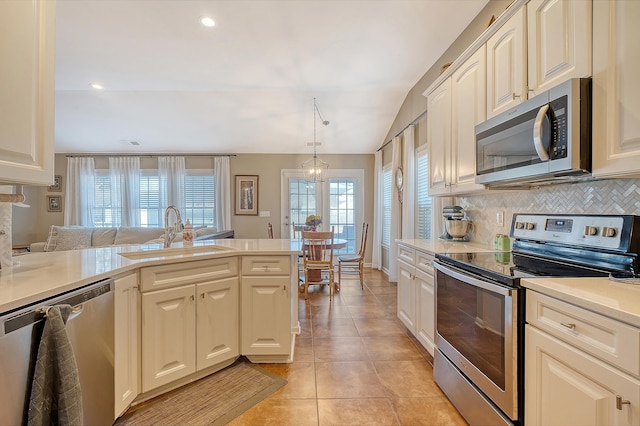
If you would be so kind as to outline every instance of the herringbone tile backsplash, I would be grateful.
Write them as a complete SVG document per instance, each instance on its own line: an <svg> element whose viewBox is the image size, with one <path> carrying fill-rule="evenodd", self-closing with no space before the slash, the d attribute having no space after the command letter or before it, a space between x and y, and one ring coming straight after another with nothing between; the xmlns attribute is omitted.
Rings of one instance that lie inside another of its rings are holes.
<svg viewBox="0 0 640 426"><path fill-rule="evenodd" d="M509 234L512 217L514 213L533 213L604 214L631 214L640 215L640 179L612 179L575 184L553 185L529 190L507 191L496 190L482 195L464 196L457 198L456 203L463 207L474 224L474 232L471 239L475 242L482 243L491 243L496 233ZM500 212L504 212L504 226L499 228L496 224L496 215Z"/></svg>

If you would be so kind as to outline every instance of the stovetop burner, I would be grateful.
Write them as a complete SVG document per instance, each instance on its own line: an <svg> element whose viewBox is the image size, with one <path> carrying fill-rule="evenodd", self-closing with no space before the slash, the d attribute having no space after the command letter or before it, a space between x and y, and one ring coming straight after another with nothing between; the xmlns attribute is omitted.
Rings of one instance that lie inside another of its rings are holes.
<svg viewBox="0 0 640 426"><path fill-rule="evenodd" d="M640 250L640 217L628 215L557 215L535 214L514 214L510 236L515 239L512 252L492 252L436 254L436 259L483 278L488 278L508 286L518 286L520 277L605 277L612 273L620 273L634 276L640 273L638 254Z"/></svg>

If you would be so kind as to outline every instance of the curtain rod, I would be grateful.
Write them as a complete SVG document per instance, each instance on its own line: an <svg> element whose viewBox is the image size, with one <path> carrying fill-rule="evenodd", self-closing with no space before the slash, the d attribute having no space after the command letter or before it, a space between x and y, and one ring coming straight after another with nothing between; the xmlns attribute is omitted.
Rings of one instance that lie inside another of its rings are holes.
<svg viewBox="0 0 640 426"><path fill-rule="evenodd" d="M235 157L237 154L169 154L171 153L163 154L140 154L118 153L104 153L86 154L65 154L66 157L121 157L125 156L132 157L144 157L155 158L165 156L195 157Z"/></svg>
<svg viewBox="0 0 640 426"><path fill-rule="evenodd" d="M411 122L408 124L400 131L393 137L382 145L380 148L378 148L376 152L380 151L390 143L394 140L392 139L403 133L406 129L412 125L416 124L420 118L421 119L424 115L426 115L427 111L426 110L423 112Z"/></svg>

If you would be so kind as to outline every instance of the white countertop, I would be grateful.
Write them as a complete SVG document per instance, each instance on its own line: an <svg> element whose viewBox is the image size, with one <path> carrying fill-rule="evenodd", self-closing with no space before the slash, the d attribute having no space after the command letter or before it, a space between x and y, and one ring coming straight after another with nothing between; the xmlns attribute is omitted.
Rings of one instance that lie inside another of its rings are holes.
<svg viewBox="0 0 640 426"><path fill-rule="evenodd" d="M520 284L524 287L607 316L635 326L640 327L640 285L612 281L606 278L536 278L532 279L522 279Z"/></svg>
<svg viewBox="0 0 640 426"><path fill-rule="evenodd" d="M470 242L447 241L435 239L399 239L395 241L400 244L412 247L416 249L426 251L433 254L438 253L452 253L477 252L494 251L493 246Z"/></svg>
<svg viewBox="0 0 640 426"><path fill-rule="evenodd" d="M168 251L152 254L163 247L158 244L117 246L79 250L29 254L13 257L14 266L0 270L0 313L33 303L105 278L113 277L128 271L134 271L143 266L190 261L234 255L285 255L298 253L295 241L280 239L220 239L195 242L191 253L181 253L182 243L174 243ZM153 257L129 259L119 254L149 252Z"/></svg>

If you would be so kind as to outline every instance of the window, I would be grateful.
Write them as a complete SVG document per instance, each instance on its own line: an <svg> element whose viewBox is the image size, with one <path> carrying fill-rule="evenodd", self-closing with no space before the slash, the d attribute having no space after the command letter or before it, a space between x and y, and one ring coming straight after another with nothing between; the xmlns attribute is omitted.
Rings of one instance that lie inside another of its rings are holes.
<svg viewBox="0 0 640 426"><path fill-rule="evenodd" d="M428 194L429 184L428 161L428 151L426 145L416 149L416 210L415 218L416 222L415 227L416 233L415 237L421 239L429 239L431 235L432 201Z"/></svg>
<svg viewBox="0 0 640 426"><path fill-rule="evenodd" d="M391 243L391 226L392 204L392 195L393 191L392 184L392 169L390 165L383 167L382 176L383 193L382 200L383 205L382 218L382 238L381 240L383 247L390 247Z"/></svg>
<svg viewBox="0 0 640 426"><path fill-rule="evenodd" d="M212 170L188 170L185 179L184 197L185 205L182 214L184 222L188 218L193 226L215 226L215 195L214 176ZM141 227L161 227L164 219L164 210L160 206L160 185L158 173L154 170L146 170L141 172L139 193L140 203L140 213ZM120 212L111 206L111 184L108 170L96 170L95 204L93 214L95 227L116 227L120 225Z"/></svg>
<svg viewBox="0 0 640 426"><path fill-rule="evenodd" d="M142 171L140 178L140 189L139 193L140 203L140 222L142 227L158 227L163 226L163 214L165 213L160 211L159 188L160 185L158 173L154 171Z"/></svg>
<svg viewBox="0 0 640 426"><path fill-rule="evenodd" d="M318 208L316 204L317 192L317 183L293 177L289 179L289 202L290 206L289 211L289 216L292 224L296 225L304 225L308 215L316 214Z"/></svg>
<svg viewBox="0 0 640 426"><path fill-rule="evenodd" d="M216 226L215 221L215 193L214 176L211 170L188 170L185 179L185 206L184 217L189 219L193 226L207 226L211 227Z"/></svg>
<svg viewBox="0 0 640 426"><path fill-rule="evenodd" d="M116 227L114 213L119 214L111 209L111 187L109 174L109 170L96 170L95 181L95 205L93 209L93 219L95 227Z"/></svg>

